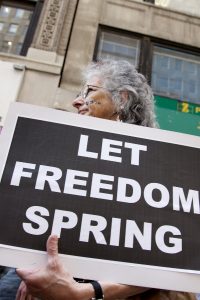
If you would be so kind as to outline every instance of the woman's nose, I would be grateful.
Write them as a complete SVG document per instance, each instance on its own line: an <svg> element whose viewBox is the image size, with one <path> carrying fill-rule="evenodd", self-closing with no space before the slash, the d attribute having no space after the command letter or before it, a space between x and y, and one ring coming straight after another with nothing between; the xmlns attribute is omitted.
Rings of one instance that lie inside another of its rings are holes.
<svg viewBox="0 0 200 300"><path fill-rule="evenodd" d="M77 98L72 101L72 105L77 109L80 109L78 108L84 104L84 99L79 95Z"/></svg>

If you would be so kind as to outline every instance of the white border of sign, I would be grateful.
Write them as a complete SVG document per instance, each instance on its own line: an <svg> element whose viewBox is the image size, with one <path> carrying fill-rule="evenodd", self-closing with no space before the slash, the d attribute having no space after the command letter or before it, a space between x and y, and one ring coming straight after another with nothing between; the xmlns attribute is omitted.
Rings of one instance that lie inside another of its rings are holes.
<svg viewBox="0 0 200 300"><path fill-rule="evenodd" d="M77 127L86 128L119 134L121 134L169 143L182 145L196 148L200 148L200 138L195 136L139 126L127 124L83 116L31 105L19 103L13 103L10 108L4 127L0 136L0 179L1 179L3 171L7 158L18 116L47 121L62 124L72 125ZM60 255L63 263L74 276L80 278L89 278L107 281L111 281L126 284L182 291L200 292L200 272L181 270L151 266L140 265L128 263L89 258L70 256L72 255ZM45 264L46 260L45 252L4 245L0 245L0 264L14 267L33 268Z"/></svg>

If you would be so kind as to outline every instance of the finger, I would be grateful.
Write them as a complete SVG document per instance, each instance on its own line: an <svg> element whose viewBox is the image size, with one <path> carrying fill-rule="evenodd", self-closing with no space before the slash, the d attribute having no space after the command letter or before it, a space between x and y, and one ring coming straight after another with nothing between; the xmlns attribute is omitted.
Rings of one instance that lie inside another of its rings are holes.
<svg viewBox="0 0 200 300"><path fill-rule="evenodd" d="M58 256L58 237L56 235L53 235L49 236L49 237L47 241L47 250L48 258L53 258L57 256Z"/></svg>
<svg viewBox="0 0 200 300"><path fill-rule="evenodd" d="M20 300L21 292L20 288L18 288L16 295L16 296L15 300Z"/></svg>
<svg viewBox="0 0 200 300"><path fill-rule="evenodd" d="M23 288L24 282L22 281L19 286L17 291L15 300L19 300L20 298L21 292Z"/></svg>
<svg viewBox="0 0 200 300"><path fill-rule="evenodd" d="M22 281L17 291L16 298L15 300L25 300L26 298L27 293L27 289L25 283Z"/></svg>

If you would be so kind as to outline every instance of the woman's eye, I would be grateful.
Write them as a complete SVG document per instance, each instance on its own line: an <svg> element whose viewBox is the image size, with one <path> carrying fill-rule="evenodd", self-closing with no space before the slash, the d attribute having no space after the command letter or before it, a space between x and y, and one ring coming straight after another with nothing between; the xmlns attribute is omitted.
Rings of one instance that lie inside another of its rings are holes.
<svg viewBox="0 0 200 300"><path fill-rule="evenodd" d="M88 90L88 94L95 91L93 88L89 88Z"/></svg>

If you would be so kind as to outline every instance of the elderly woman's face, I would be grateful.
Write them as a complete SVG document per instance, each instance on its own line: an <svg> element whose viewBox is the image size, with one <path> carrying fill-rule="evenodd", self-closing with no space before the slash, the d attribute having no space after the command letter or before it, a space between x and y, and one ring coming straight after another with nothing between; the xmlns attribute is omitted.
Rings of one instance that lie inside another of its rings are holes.
<svg viewBox="0 0 200 300"><path fill-rule="evenodd" d="M87 82L81 93L72 103L73 106L77 108L79 114L96 117L105 119L116 120L117 118L117 113L116 108L112 100L111 96L112 96L110 92L105 89L100 86L102 86L99 80L96 77L91 80Z"/></svg>

